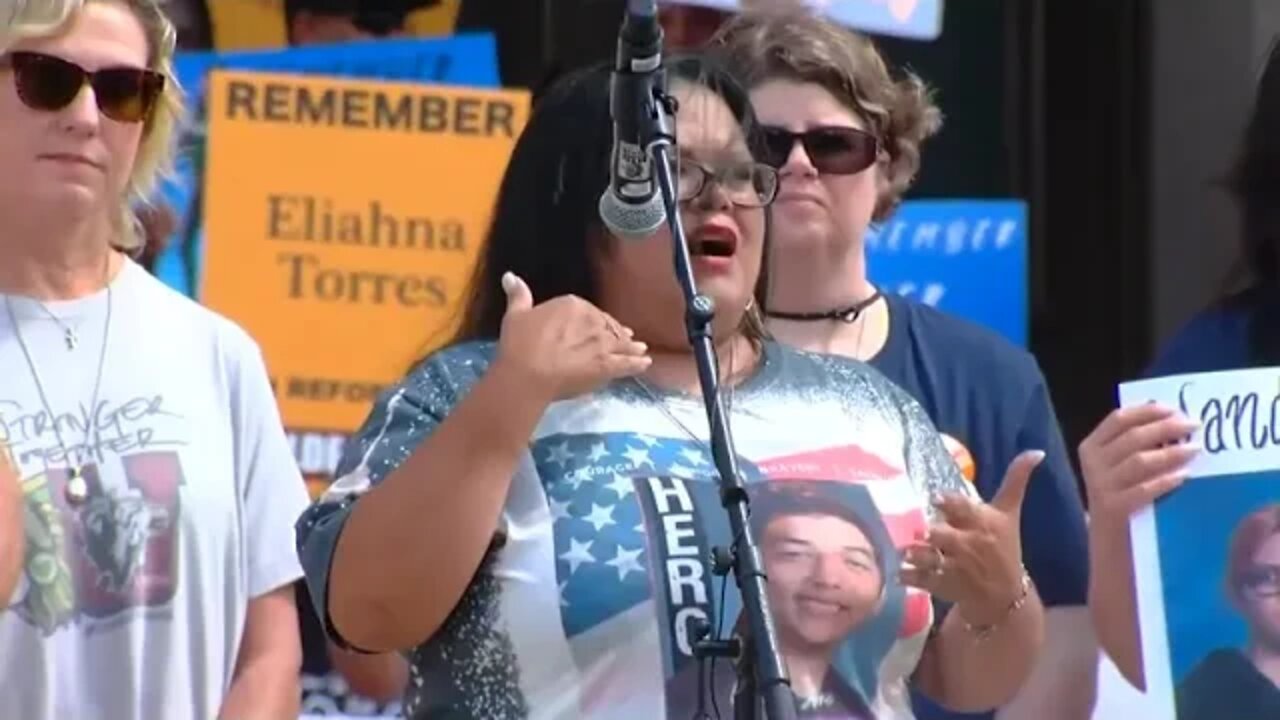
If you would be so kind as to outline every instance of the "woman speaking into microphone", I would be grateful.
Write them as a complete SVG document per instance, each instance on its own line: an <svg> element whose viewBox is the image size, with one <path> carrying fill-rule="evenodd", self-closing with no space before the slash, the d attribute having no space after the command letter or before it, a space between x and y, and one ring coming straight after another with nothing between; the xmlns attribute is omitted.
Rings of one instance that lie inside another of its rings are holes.
<svg viewBox="0 0 1280 720"><path fill-rule="evenodd" d="M686 335L684 298L673 273L670 231L623 240L604 228L596 208L610 182L611 118L607 67L567 75L538 102L507 167L459 333L381 397L339 464L336 482L298 522L299 550L319 615L335 642L367 652L404 651L412 664L403 708L408 718L540 718L681 719L728 708L734 681L731 661L702 667L695 653L698 626L733 628L741 619L742 598L709 564L710 548L731 544L693 355ZM1013 465L1002 492L989 504L976 500L920 406L860 361L791 351L764 338L760 304L770 205L777 190L777 172L755 157L760 147L746 95L728 74L694 56L668 66L678 110L677 196L697 286L718 308L711 327L722 390L748 492L784 485L797 515L817 501L829 512L771 523L767 563L788 578L768 587L768 602L787 618L777 629L800 716L911 718L908 685L959 705L994 703L1002 698L964 687L965 666L979 665L1013 685L1034 659L1041 639L1042 609L1022 567L1017 528L1023 492L1039 455L1030 452ZM959 607L935 633L929 595L937 592Z"/></svg>

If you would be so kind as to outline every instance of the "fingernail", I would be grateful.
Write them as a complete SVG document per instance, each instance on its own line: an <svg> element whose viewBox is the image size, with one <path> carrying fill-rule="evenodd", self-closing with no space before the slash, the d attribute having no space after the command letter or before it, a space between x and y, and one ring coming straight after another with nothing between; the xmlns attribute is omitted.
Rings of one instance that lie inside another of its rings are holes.
<svg viewBox="0 0 1280 720"><path fill-rule="evenodd" d="M508 292L512 290L516 281L515 275L509 271L503 274L501 278L501 285L504 290Z"/></svg>

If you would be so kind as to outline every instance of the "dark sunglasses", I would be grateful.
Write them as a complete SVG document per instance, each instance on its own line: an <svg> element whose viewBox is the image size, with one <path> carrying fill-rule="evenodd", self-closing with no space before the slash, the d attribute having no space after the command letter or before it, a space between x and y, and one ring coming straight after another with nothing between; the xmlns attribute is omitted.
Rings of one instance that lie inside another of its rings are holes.
<svg viewBox="0 0 1280 720"><path fill-rule="evenodd" d="M92 87L97 106L103 115L118 122L135 123L147 119L165 85L163 74L148 69L131 67L108 67L91 72L72 62L55 56L37 52L15 51L0 57L0 67L12 68L18 98L28 107L38 111L55 112L66 108L73 102L86 84Z"/></svg>
<svg viewBox="0 0 1280 720"><path fill-rule="evenodd" d="M841 175L856 174L871 166L877 159L879 147L878 139L870 133L852 127L817 127L798 134L779 127L767 126L762 128L764 161L778 169L785 165L797 142L801 144L810 161L819 173Z"/></svg>

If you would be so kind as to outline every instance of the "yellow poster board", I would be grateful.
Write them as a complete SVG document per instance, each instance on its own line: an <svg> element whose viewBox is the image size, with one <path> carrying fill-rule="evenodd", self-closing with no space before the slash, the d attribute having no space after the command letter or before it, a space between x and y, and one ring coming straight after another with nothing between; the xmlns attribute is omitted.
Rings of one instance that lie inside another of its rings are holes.
<svg viewBox="0 0 1280 720"><path fill-rule="evenodd" d="M214 49L221 51L285 47L289 44L283 0L205 0L210 23ZM410 36L442 36L454 33L461 0L442 0L437 5L413 11L406 19L405 30Z"/></svg>
<svg viewBox="0 0 1280 720"><path fill-rule="evenodd" d="M292 430L340 433L356 430L379 391L402 376L412 362L456 320L506 163L530 109L528 92L216 70L209 78L209 147L204 204L206 234L201 301L242 325L262 346L286 426Z"/></svg>

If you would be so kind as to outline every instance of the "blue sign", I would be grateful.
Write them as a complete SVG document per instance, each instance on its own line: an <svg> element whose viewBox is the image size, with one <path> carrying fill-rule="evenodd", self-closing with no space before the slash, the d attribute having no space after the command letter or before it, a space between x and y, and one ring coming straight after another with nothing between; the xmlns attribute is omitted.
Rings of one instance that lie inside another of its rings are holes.
<svg viewBox="0 0 1280 720"><path fill-rule="evenodd" d="M884 290L906 295L995 330L1019 346L1026 346L1028 322L1027 257L1027 203L1019 200L922 200L904 202L891 218L870 230L865 239L870 279Z"/></svg>
<svg viewBox="0 0 1280 720"><path fill-rule="evenodd" d="M933 40L940 36L942 28L943 0L803 0L804 5L836 22L862 32L924 40ZM751 9L765 7L780 0L682 0L663 0L670 4L694 5L734 12L745 7Z"/></svg>
<svg viewBox="0 0 1280 720"><path fill-rule="evenodd" d="M211 69L250 70L481 87L497 87L500 83L495 38L489 33L474 33L447 37L379 40L256 51L179 53L175 60L175 71L187 95L193 117L180 135L175 177L162 187L158 200L173 210L178 226L155 263L155 273L162 281L189 296L196 296L203 235L200 194L204 160L206 79Z"/></svg>

